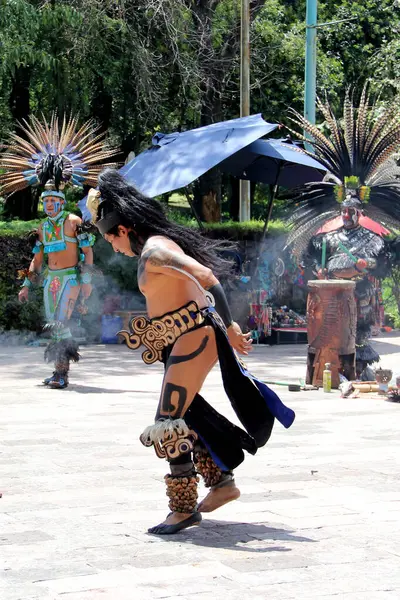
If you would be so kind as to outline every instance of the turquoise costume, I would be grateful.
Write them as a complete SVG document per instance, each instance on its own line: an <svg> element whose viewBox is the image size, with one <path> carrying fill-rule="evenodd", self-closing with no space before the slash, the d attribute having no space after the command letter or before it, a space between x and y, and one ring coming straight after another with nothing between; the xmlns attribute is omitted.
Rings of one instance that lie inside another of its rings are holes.
<svg viewBox="0 0 400 600"><path fill-rule="evenodd" d="M68 304L71 288L76 287L80 285L79 274L77 266L65 269L55 270L46 269L43 283L44 293L44 302L45 314L47 323L56 322L65 322L68 309ZM68 334L62 337L70 337Z"/></svg>
<svg viewBox="0 0 400 600"><path fill-rule="evenodd" d="M70 267L65 269L55 270L47 268L44 273L43 287L44 289L44 303L46 319L47 323L58 322L63 322L68 320L68 313L72 306L68 303L71 289L83 283L90 283L91 279L88 273L81 274L82 267L84 266L84 254L80 253L80 263L75 267ZM62 211L53 219L49 217L44 222L42 226L43 236L43 242L37 241L33 250L34 254L40 252L42 248L46 256L52 253L61 251L67 249L67 242L76 244L79 249L93 246L95 239L94 234L82 233L78 233L77 237L72 237L65 234L64 229L64 223L69 213ZM62 337L70 337L70 335L66 335Z"/></svg>
<svg viewBox="0 0 400 600"><path fill-rule="evenodd" d="M47 217L42 226L43 236L42 241L37 241L33 251L35 255L43 252L44 257L67 250L68 244L76 244L76 258L70 268L57 270L45 267L43 287L47 329L51 330L52 338L45 352L45 359L55 361L55 373L43 382L51 387L63 388L68 385L69 360L79 360L78 345L72 338L68 323L78 297L80 284L91 284L91 265L85 265L85 249L93 245L95 238L80 226L73 238L65 234L64 226L69 214L62 209L66 198L62 190L69 185L80 187L87 185L96 185L98 173L106 166L115 166L106 161L117 153L116 149L106 149L104 145L105 134L99 132L91 120L79 127L77 118L65 116L61 124L55 112L49 121L40 122L33 116L21 126L24 133L22 137L16 133L11 133L10 140L0 155L0 182L2 196L30 186L42 187L41 197ZM22 285L29 288L36 279L41 268L42 259L34 259L27 271L27 276ZM20 301L26 301L28 296L20 293Z"/></svg>
<svg viewBox="0 0 400 600"><path fill-rule="evenodd" d="M78 265L58 270L51 269L47 266L44 271L43 284L43 291L46 327L51 330L51 341L45 352L46 360L55 362L55 371L51 377L44 380L45 385L62 388L68 385L69 360L79 361L78 345L73 339L68 323L75 306L78 296L76 288L80 287L81 283L90 283L91 277L89 273L84 271L85 267L84 263L85 255L80 251ZM69 213L62 211L54 218L47 217L42 226L43 242L37 241L33 250L34 255L43 250L45 257L52 253L63 251L67 248L67 243L76 244L77 252L83 248L92 246L96 238L91 234L81 232L75 237L67 236L64 231L64 225Z"/></svg>

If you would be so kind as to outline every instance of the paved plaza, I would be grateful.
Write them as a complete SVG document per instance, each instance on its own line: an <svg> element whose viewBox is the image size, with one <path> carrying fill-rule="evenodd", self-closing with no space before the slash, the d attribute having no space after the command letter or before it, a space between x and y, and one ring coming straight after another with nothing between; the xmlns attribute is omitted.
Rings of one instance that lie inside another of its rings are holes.
<svg viewBox="0 0 400 600"><path fill-rule="evenodd" d="M153 420L162 374L161 366L144 366L139 354L119 346L83 346L81 364L72 367L70 389L62 391L44 389L37 382L51 370L42 363L43 348L0 347L0 488L4 495L0 502L0 600L147 600L151 599L236 600L309 600L318 599L371 600L400 600L400 406L369 395L356 399L340 399L338 392L324 395L322 391L289 392L283 387L274 387L298 415L289 432L277 424L269 444L237 469L237 482L242 492L241 498L211 514L199 526L165 539L146 534L147 528L161 521L168 510L163 478L168 466L138 440L140 432ZM247 361L253 372L267 379L296 381L305 374L305 345L293 346L257 347ZM219 411L234 418L223 393L218 368L214 370L205 384L204 395ZM391 335L373 342L383 357L382 363L400 371L400 338Z"/></svg>

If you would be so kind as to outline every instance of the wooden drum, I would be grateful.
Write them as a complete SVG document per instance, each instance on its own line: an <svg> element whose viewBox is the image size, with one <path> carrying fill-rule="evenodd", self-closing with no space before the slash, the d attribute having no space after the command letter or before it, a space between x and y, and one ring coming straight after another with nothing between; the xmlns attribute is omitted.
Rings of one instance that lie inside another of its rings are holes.
<svg viewBox="0 0 400 600"><path fill-rule="evenodd" d="M308 345L307 383L322 387L323 371L326 363L331 363L332 377L332 388L339 388L339 372L343 373L350 381L355 378L355 349L357 318L357 310L355 296L355 282L348 280L310 280L308 284L309 292L307 304L308 336Z"/></svg>

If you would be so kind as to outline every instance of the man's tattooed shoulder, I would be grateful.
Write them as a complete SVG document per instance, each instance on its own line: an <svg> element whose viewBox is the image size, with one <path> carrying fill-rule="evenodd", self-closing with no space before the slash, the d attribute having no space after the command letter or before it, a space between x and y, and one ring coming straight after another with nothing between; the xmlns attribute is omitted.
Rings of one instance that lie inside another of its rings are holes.
<svg viewBox="0 0 400 600"><path fill-rule="evenodd" d="M186 263L184 254L180 254L162 246L155 246L144 251L141 256L139 262L139 267L142 273L148 263L155 267L170 266L178 268L182 268Z"/></svg>

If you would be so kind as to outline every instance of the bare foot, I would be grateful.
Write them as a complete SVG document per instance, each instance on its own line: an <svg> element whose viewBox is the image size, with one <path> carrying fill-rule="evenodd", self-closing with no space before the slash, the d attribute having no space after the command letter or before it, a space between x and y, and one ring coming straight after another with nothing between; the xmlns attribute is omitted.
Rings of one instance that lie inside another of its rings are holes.
<svg viewBox="0 0 400 600"><path fill-rule="evenodd" d="M174 525L190 517L192 513L171 512L161 524L164 525Z"/></svg>
<svg viewBox="0 0 400 600"><path fill-rule="evenodd" d="M167 517L164 522L147 530L149 533L161 535L169 535L174 534L181 530L191 526L197 525L201 522L202 518L199 512L191 513L172 512Z"/></svg>
<svg viewBox="0 0 400 600"><path fill-rule="evenodd" d="M232 482L222 487L211 489L210 491L203 501L199 504L198 509L199 512L211 512L231 501L238 499L240 496L240 490L236 486L234 482Z"/></svg>

